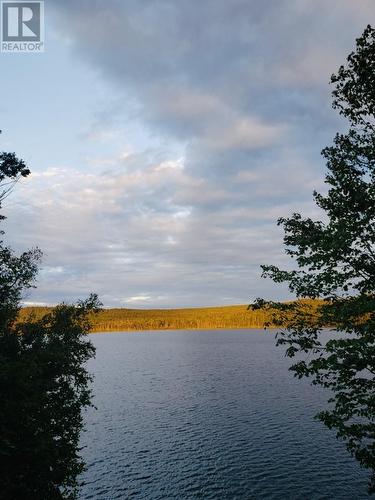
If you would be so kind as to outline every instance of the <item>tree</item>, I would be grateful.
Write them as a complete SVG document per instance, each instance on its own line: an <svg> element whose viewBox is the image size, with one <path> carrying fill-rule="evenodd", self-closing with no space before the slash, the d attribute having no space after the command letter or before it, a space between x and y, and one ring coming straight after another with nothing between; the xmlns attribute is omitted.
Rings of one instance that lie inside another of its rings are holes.
<svg viewBox="0 0 375 500"><path fill-rule="evenodd" d="M26 177L30 174L30 170L26 166L23 160L18 159L14 153L2 152L0 155L0 202L2 202L11 191L13 188L15 183L19 181L22 177ZM2 220L5 217L1 216Z"/></svg>
<svg viewBox="0 0 375 500"><path fill-rule="evenodd" d="M330 80L333 85L333 106L349 122L348 132L335 135L333 144L322 151L328 170L325 180L329 188L326 194L313 193L316 203L325 213L325 222L304 218L296 212L289 218L280 218L278 224L284 227L286 253L296 260L297 268L287 272L274 266L262 266L264 277L269 277L277 283L285 282L298 300L290 303L271 302L258 299L252 307L267 309L273 312L273 323L280 328L277 344L287 346L286 355L292 357L297 356L297 360L290 368L297 377L312 377L312 383L330 389L332 395L328 408L316 415L325 425L336 430L337 436L345 441L348 449L362 465L372 470L369 491L375 492L375 248L375 30L369 25L357 40L355 51L348 56L347 61ZM336 333L328 337L326 327L331 327Z"/></svg>
<svg viewBox="0 0 375 500"><path fill-rule="evenodd" d="M0 499L8 500L77 498L78 476L85 467L79 455L79 436L83 426L82 410L91 404L90 376L84 365L94 354L95 350L91 342L85 338L90 329L90 315L99 309L100 304L96 294L74 305L62 304L53 309L51 313L38 320L31 317L21 323L18 316L23 293L29 288L34 286L41 254L40 249L32 249L18 256L1 241L0 246L0 467ZM16 182L30 173L25 164L12 153L1 153L0 158L0 201L5 199Z"/></svg>
<svg viewBox="0 0 375 500"><path fill-rule="evenodd" d="M10 247L5 246L2 240L0 240L0 328L5 330L10 327L15 318L18 311L23 290L32 287L38 270L38 264L41 258L41 253L39 249L34 249L24 252L18 258L14 253ZM0 155L0 209L3 200L9 195L15 184L23 177L27 177L30 173L24 162L18 159L14 153L8 153L2 152ZM0 222L5 218L0 212ZM0 229L0 237L5 233Z"/></svg>

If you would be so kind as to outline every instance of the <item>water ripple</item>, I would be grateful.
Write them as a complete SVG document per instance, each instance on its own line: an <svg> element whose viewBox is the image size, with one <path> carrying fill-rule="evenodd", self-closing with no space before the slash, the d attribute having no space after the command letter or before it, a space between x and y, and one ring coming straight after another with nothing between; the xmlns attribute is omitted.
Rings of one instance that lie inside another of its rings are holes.
<svg viewBox="0 0 375 500"><path fill-rule="evenodd" d="M90 368L96 375L94 387L97 410L86 412L87 429L82 438L83 454L89 468L83 475L82 499L203 499L347 500L367 498L366 492L367 474L348 455L343 445L312 416L325 405L327 394L303 381L295 380L287 369L287 362L281 350L275 348L273 335L262 331L237 332L233 331L178 332L153 332L134 334L95 334L92 338L97 348L97 358L90 363Z"/></svg>

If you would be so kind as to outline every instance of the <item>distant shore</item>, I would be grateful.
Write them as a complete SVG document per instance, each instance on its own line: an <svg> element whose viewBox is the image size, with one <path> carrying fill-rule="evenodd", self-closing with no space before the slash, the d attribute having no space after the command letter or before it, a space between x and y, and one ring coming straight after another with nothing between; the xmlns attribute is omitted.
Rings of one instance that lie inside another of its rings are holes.
<svg viewBox="0 0 375 500"><path fill-rule="evenodd" d="M269 318L265 312L248 310L248 305L242 305L196 308L164 309L134 309L120 308L104 309L92 318L92 332L105 332L161 330L183 330L236 329L263 328L265 323ZM49 312L52 308L44 307L24 307L20 314L21 320L31 313L37 317L41 317Z"/></svg>

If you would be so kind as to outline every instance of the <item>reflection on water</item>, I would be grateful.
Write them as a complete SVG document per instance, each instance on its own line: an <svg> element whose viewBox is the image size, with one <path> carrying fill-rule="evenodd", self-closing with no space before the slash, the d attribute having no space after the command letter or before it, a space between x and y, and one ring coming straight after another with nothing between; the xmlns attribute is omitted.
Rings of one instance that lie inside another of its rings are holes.
<svg viewBox="0 0 375 500"><path fill-rule="evenodd" d="M87 413L87 430L82 439L88 470L82 477L85 482L81 497L106 500L130 498L159 499L326 499L366 499L367 473L348 455L343 444L335 439L335 435L312 418L325 403L328 394L304 381L295 380L287 368L290 360L284 358L283 351L275 347L273 333L255 330L217 331L195 331L95 334L92 338L97 348L97 357L89 365L95 376L95 403L98 409Z"/></svg>

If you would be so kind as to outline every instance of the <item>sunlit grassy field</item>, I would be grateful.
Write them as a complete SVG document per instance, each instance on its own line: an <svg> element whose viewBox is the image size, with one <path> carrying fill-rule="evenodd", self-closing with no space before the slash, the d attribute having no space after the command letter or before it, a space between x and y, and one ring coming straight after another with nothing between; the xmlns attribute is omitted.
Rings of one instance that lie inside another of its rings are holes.
<svg viewBox="0 0 375 500"><path fill-rule="evenodd" d="M269 317L265 312L247 310L247 305L236 305L232 306L177 309L150 309L152 310L119 308L113 309L105 309L97 315L92 317L93 332L125 331L175 329L220 329L262 328ZM21 310L21 320L31 313L39 318L50 311L48 307L28 307Z"/></svg>

